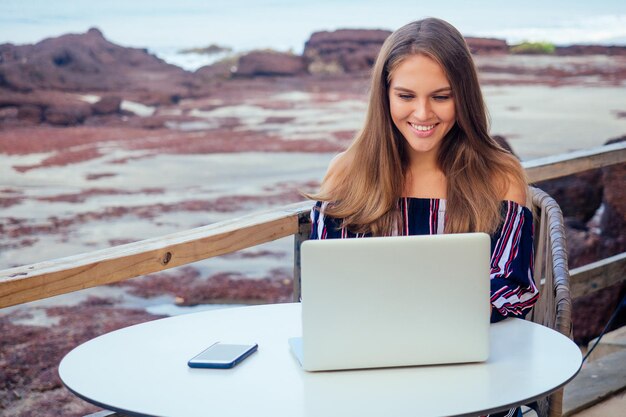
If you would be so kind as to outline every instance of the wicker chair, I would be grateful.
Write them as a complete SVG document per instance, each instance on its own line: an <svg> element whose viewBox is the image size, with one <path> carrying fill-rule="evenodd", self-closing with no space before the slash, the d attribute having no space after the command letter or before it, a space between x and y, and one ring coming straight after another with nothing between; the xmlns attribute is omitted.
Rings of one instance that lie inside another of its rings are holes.
<svg viewBox="0 0 626 417"><path fill-rule="evenodd" d="M537 286L540 290L540 297L529 316L529 320L544 325L559 332L572 339L572 303L570 294L568 260L562 212L556 201L540 189L531 188L532 205L535 217L535 239L534 278ZM532 405L539 417L555 417L562 416L563 388L545 398L541 399Z"/></svg>

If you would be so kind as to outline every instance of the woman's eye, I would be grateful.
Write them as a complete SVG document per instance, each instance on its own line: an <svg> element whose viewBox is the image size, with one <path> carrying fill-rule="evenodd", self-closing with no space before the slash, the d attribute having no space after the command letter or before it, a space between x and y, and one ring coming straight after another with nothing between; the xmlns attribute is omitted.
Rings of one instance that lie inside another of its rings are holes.
<svg viewBox="0 0 626 417"><path fill-rule="evenodd" d="M412 95L408 94L400 94L398 95L400 99L405 100L410 100L414 97Z"/></svg>
<svg viewBox="0 0 626 417"><path fill-rule="evenodd" d="M433 97L436 101L445 101L451 98L450 97L449 95L438 95Z"/></svg>

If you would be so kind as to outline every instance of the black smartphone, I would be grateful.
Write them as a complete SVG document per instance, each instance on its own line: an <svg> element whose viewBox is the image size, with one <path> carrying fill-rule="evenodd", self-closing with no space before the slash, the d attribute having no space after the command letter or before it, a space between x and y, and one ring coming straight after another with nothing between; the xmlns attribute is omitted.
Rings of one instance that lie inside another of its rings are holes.
<svg viewBox="0 0 626 417"><path fill-rule="evenodd" d="M231 368L235 366L257 350L258 344L247 345L237 344L228 344L217 342L206 349L188 361L188 366L192 368L213 368L224 369Z"/></svg>

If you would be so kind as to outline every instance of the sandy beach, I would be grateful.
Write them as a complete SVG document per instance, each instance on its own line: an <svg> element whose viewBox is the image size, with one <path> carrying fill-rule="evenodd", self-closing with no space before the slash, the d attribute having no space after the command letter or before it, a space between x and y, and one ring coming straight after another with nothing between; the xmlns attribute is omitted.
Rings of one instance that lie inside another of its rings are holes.
<svg viewBox="0 0 626 417"><path fill-rule="evenodd" d="M202 100L184 100L177 106L163 106L155 110L157 115L181 113L192 116L193 120L170 122L171 128L151 130L116 127L22 127L0 131L0 172L3 182L0 192L2 226L0 264L3 268L32 263L196 227L273 206L301 200L299 191L313 189L322 177L332 156L344 148L361 125L366 104L366 83L361 79L350 91L322 90L324 83L267 95L251 91L241 102L226 103L207 111ZM490 85L487 81L484 90L492 124L492 132L505 137L522 160L530 159L600 146L609 139L626 133L626 86L605 86Z"/></svg>

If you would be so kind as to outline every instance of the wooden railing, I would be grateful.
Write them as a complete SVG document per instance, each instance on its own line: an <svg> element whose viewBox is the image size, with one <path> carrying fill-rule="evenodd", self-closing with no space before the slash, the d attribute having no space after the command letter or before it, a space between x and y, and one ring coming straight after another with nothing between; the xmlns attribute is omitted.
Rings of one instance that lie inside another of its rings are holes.
<svg viewBox="0 0 626 417"><path fill-rule="evenodd" d="M112 283L233 252L294 234L294 299L299 297L299 246L309 233L309 212L312 202L302 202L185 231L87 253L0 271L0 308L11 306L95 286ZM626 162L626 141L606 146L528 161L523 163L531 183ZM626 276L626 252L571 271L572 294L574 298L624 280Z"/></svg>

